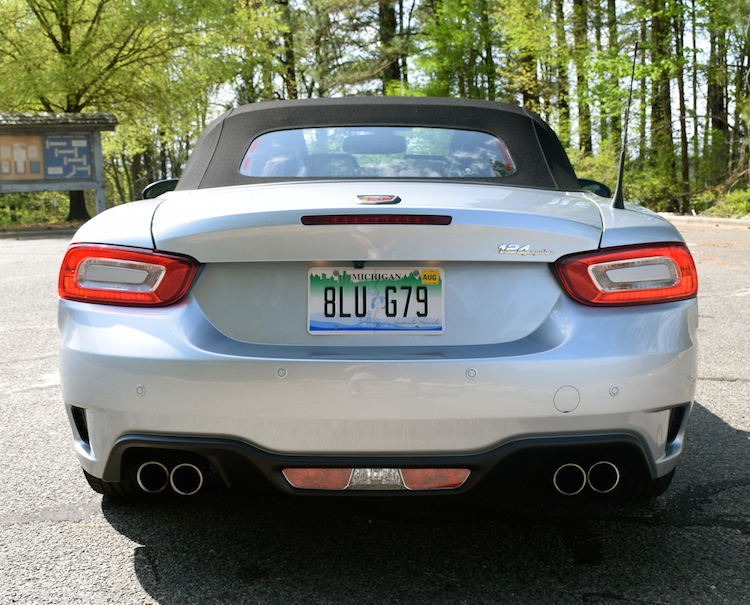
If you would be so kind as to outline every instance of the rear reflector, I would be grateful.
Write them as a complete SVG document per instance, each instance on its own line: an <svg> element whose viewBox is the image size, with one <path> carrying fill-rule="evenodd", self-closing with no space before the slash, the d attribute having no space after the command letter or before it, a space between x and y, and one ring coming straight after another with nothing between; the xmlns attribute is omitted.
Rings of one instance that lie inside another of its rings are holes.
<svg viewBox="0 0 750 605"><path fill-rule="evenodd" d="M302 224L310 226L331 225L450 225L453 217L445 215L418 215L396 214L354 214L352 215L321 215L303 216L301 219Z"/></svg>
<svg viewBox="0 0 750 605"><path fill-rule="evenodd" d="M68 249L60 271L58 288L60 297L64 299L103 304L131 306L165 306L175 303L185 295L197 273L198 263L192 258L138 248L89 244L74 244Z"/></svg>
<svg viewBox="0 0 750 605"><path fill-rule="evenodd" d="M408 490L418 491L423 490L455 489L461 487L470 475L469 469L445 469L441 468L425 469L369 468L287 468L282 471L285 478L292 486L299 489L379 491Z"/></svg>
<svg viewBox="0 0 750 605"><path fill-rule="evenodd" d="M301 489L336 490L345 490L354 469L338 468L287 468L282 471L288 482L294 487Z"/></svg>
<svg viewBox="0 0 750 605"><path fill-rule="evenodd" d="M435 469L402 469L402 474L404 482L407 488L411 490L446 489L454 489L462 486L468 478L470 474L469 469L447 469L437 468Z"/></svg>
<svg viewBox="0 0 750 605"><path fill-rule="evenodd" d="M608 249L596 252L567 256L558 260L555 266L561 281L570 295L579 302L589 305L634 305L676 301L697 297L698 284L695 266L687 246L681 243L642 245Z"/></svg>

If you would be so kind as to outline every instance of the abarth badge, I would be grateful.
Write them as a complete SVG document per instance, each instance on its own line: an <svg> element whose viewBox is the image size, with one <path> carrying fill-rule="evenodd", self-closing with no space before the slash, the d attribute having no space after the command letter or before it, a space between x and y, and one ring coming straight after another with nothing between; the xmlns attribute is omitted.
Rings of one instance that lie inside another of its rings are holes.
<svg viewBox="0 0 750 605"><path fill-rule="evenodd" d="M355 199L355 203L372 205L379 204L398 204L401 200L398 196L394 195L357 195Z"/></svg>

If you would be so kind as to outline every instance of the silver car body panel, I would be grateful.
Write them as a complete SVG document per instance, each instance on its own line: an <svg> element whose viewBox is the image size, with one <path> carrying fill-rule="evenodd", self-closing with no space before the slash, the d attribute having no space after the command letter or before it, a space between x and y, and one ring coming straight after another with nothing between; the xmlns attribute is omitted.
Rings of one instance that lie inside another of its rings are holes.
<svg viewBox="0 0 750 605"><path fill-rule="evenodd" d="M696 378L697 300L631 307L591 308L574 302L563 292L548 265L558 257L575 252L639 241L682 241L675 228L639 211L610 211L584 194L561 195L538 190L461 184L346 182L305 185L265 185L169 193L151 207L156 248L191 255L206 266L185 300L171 307L143 309L59 301L60 363L64 401L86 409L92 442L75 441L79 459L88 473L101 477L114 442L128 434L209 435L237 439L269 452L314 455L470 454L529 437L631 434L643 444L657 477L672 471L682 448L682 435L666 446L670 407L693 402ZM446 331L441 335L311 336L305 328L307 270L315 264L356 261L387 264L432 262L446 270ZM451 226L302 226L301 215L373 212L352 202L356 194L396 194L404 200L386 212L453 215ZM147 207L130 203L116 214L123 233L114 236L110 211L88 222L74 240L139 246ZM508 255L497 252L502 243L530 244L530 250L551 251L550 255Z"/></svg>
<svg viewBox="0 0 750 605"><path fill-rule="evenodd" d="M151 231L151 223L155 209L160 205L162 199L153 199L129 203L114 207L86 222L74 235L72 242L102 243L145 248L154 248L154 243Z"/></svg>
<svg viewBox="0 0 750 605"><path fill-rule="evenodd" d="M368 181L259 185L170 193L156 211L153 221L153 234L157 248L190 255L201 262L320 261L501 261L510 257L498 255L498 246L504 243L530 244L530 250L552 252L543 256L545 263L569 253L597 248L601 234L601 217L597 205L580 194L563 195L543 190L450 183ZM362 225L313 227L301 225L302 215L339 214L372 214L374 208L354 203L356 195L391 194L401 197L401 203L376 210L392 214L436 214L453 216L451 226ZM540 261L539 254L513 255L514 260L529 262Z"/></svg>
<svg viewBox="0 0 750 605"><path fill-rule="evenodd" d="M543 327L529 337L508 345L451 347L444 351L430 347L373 347L364 352L351 347L291 347L237 343L212 327L192 296L184 302L166 309L126 310L66 301L60 303L62 346L60 365L64 401L86 409L92 441L81 461L90 473L101 473L113 443L124 434L224 435L272 452L306 454L405 454L472 453L525 437L624 433L635 434L646 446L661 475L669 471L676 451L665 452L669 407L692 401L695 389L697 308L694 301L665 304L650 310L623 308L602 313L561 298ZM561 412L555 404L571 394L580 401L572 412Z"/></svg>
<svg viewBox="0 0 750 605"><path fill-rule="evenodd" d="M629 245L644 244L655 242L670 242L674 241L683 242L683 238L670 222L652 211L634 204L626 203L626 211L611 208L611 200L599 203L602 213L604 227L600 247L605 248Z"/></svg>

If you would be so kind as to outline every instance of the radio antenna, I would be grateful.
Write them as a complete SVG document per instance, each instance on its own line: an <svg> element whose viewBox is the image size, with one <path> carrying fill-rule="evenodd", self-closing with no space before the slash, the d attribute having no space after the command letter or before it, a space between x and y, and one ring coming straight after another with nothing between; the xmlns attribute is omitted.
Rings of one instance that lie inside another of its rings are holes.
<svg viewBox="0 0 750 605"><path fill-rule="evenodd" d="M629 119L629 115L632 102L632 97L634 78L638 49L638 42L636 42L634 51L628 101L623 132L623 139L620 157L616 188L613 197L611 208L624 209L623 186L623 177L627 147L627 138Z"/></svg>

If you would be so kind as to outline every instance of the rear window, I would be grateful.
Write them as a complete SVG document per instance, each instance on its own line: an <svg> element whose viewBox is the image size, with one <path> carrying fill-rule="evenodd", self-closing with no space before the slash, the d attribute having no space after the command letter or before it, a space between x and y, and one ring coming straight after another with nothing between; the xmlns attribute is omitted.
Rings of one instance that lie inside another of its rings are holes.
<svg viewBox="0 0 750 605"><path fill-rule="evenodd" d="M504 143L492 135L475 131L419 127L327 127L288 130L267 133L256 138L250 145L240 165L240 174L250 177L311 178L412 178L445 179L506 177L515 173L516 168Z"/></svg>

